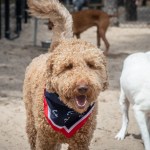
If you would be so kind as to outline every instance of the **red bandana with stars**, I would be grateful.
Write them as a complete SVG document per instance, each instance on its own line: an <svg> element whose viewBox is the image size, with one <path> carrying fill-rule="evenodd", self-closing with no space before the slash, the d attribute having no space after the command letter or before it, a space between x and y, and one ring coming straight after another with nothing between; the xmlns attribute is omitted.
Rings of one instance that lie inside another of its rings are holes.
<svg viewBox="0 0 150 150"><path fill-rule="evenodd" d="M48 93L45 89L44 96L44 113L48 122L54 130L59 132L63 134L68 138L72 137L86 122L91 114L94 107L94 104L87 109L88 110L81 114L80 114L72 109L71 109L67 106L60 100L58 95L55 93Z"/></svg>

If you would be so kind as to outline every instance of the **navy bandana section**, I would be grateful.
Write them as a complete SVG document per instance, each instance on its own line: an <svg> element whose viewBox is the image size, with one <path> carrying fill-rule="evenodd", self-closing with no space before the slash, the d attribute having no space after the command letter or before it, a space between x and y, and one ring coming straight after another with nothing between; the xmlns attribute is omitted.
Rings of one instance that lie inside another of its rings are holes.
<svg viewBox="0 0 150 150"><path fill-rule="evenodd" d="M88 118L92 112L93 108L94 108L94 104L87 109L88 110L81 114L80 114L67 106L60 100L58 95L55 93L48 93L45 89L44 96L44 112L47 119L47 120L54 130L60 132L65 135L65 136L69 138L73 136L76 132L78 130L85 124Z"/></svg>

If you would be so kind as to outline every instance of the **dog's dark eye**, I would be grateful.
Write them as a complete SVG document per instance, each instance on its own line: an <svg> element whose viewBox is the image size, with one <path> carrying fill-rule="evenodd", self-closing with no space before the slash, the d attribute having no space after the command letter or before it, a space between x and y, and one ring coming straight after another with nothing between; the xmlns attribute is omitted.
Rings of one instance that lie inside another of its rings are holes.
<svg viewBox="0 0 150 150"><path fill-rule="evenodd" d="M73 64L71 63L66 66L65 67L66 70L71 70L73 68Z"/></svg>
<svg viewBox="0 0 150 150"><path fill-rule="evenodd" d="M92 69L96 69L96 67L93 62L87 62L87 66Z"/></svg>

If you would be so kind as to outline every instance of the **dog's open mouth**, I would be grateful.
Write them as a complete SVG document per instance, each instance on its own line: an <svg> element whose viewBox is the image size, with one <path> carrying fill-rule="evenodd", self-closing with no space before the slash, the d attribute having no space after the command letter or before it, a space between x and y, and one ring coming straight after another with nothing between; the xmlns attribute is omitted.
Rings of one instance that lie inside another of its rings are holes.
<svg viewBox="0 0 150 150"><path fill-rule="evenodd" d="M76 96L75 99L77 105L79 109L83 109L85 106L87 102L87 97L84 95L78 95L80 96Z"/></svg>

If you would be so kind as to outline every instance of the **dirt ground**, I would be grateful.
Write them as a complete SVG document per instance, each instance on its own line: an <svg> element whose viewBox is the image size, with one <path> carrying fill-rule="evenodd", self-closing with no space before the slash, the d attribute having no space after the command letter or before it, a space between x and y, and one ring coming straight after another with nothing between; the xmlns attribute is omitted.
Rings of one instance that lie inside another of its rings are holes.
<svg viewBox="0 0 150 150"><path fill-rule="evenodd" d="M30 21L28 24L23 26L23 31L18 39L11 41L4 39L0 40L0 115L0 150L29 150L29 146L26 135L25 130L25 112L24 105L22 99L22 88L25 70L26 66L30 63L33 58L43 53L47 53L47 50L40 47L42 40L46 40L51 38L52 34L43 23L39 21L39 25L37 38L37 47L33 47L33 40L34 22ZM99 99L99 110L97 118L98 123L95 132L90 148L90 150L144 150L143 143L140 137L140 132L133 115L133 111L134 110L130 109L130 121L128 129L128 133L124 141L118 141L114 138L120 128L121 124L121 114L119 105L118 101L119 95L119 80L121 72L124 59L130 54L141 51L141 52L145 52L150 50L150 28L146 28L138 27L134 28L114 27L110 27L107 32L107 36L110 43L111 44L108 58L108 62L109 86L108 90L100 94ZM81 34L81 38L93 43L96 44L96 28L94 27ZM63 150L65 150L67 146L63 146ZM104 46L102 42L102 49L104 49Z"/></svg>

